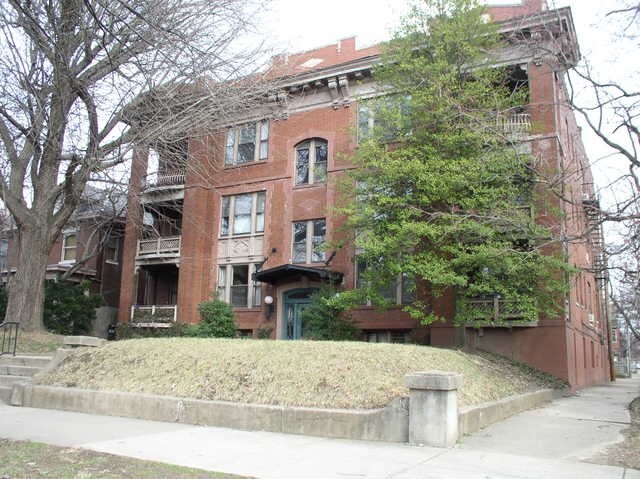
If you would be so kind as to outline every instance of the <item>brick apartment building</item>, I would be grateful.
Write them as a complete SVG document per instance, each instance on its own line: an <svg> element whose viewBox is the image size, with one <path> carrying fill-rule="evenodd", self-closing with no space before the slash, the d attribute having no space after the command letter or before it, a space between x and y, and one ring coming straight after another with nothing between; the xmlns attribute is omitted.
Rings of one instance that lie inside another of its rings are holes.
<svg viewBox="0 0 640 479"><path fill-rule="evenodd" d="M105 335L108 324L115 318L120 295L121 257L121 246L123 234L123 197L121 193L87 187L82 199L67 224L50 249L45 277L48 281L65 277L70 282L88 281L91 291L102 296L104 300L104 306L98 309L94 333L98 335ZM18 245L15 228L7 227L2 233L0 240L0 284L5 285L16 270L18 259Z"/></svg>
<svg viewBox="0 0 640 479"><path fill-rule="evenodd" d="M314 290L327 280L347 289L356 287L358 279L353 247L323 253L314 247L326 239L333 238L337 227L329 211L337 196L336 180L350 166L345 156L357 147L358 131L373 122L366 101L377 93L370 71L380 57L378 47L358 49L352 37L331 45L275 59L286 84L263 108L206 137L151 150L141 146L134 152L123 253L119 321L158 327L176 320L191 323L199 321L197 305L215 293L233 305L240 335L268 335L275 339L295 339L301 336L300 313ZM597 200L576 121L567 101L563 77L567 63L577 62L580 56L570 9L547 10L542 0L527 0L516 6L490 8L490 14L506 37L536 38L538 47L526 48L516 44L504 54L504 61L528 84L530 103L505 122L505 127L517 135L519 146L549 171L562 171L565 201L551 196L535 209L536 220L549 226L560 236L577 238L561 246L567 260L582 271L571 280L571 293L561 300L565 314L511 327L453 327L455 300L452 293L432 300L433 309L450 321L423 327L400 309L405 296L401 279L390 293L398 307L384 312L365 306L353 311L365 341L414 341L435 346L469 346L492 350L563 378L576 388L610 379L608 325L603 307L604 279L597 268L602 260L601 230L594 226Z"/></svg>

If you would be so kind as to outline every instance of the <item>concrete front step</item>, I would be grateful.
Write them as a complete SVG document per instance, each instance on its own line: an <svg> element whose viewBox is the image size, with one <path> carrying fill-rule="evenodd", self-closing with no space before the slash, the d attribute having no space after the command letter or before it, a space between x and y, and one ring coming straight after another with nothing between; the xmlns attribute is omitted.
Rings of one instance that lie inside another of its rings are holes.
<svg viewBox="0 0 640 479"><path fill-rule="evenodd" d="M27 366L9 365L0 364L0 375L28 376L31 377L35 375L35 374L43 369L40 367Z"/></svg>
<svg viewBox="0 0 640 479"><path fill-rule="evenodd" d="M0 403L5 402L3 403L9 404L10 402L11 397L13 388L10 386L0 386Z"/></svg>
<svg viewBox="0 0 640 479"><path fill-rule="evenodd" d="M30 380L31 378L27 376L5 375L0 375L0 386L11 386L14 384L21 382Z"/></svg>
<svg viewBox="0 0 640 479"><path fill-rule="evenodd" d="M10 355L5 355L0 357L0 366L26 366L38 368L42 368L46 366L51 360L53 356L21 355L12 356Z"/></svg>

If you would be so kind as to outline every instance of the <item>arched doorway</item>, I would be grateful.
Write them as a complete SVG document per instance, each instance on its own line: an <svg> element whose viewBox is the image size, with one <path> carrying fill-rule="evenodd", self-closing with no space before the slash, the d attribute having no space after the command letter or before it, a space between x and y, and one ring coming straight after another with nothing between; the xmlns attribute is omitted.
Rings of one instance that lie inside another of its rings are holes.
<svg viewBox="0 0 640 479"><path fill-rule="evenodd" d="M285 323L284 326L284 335L283 339L291 340L304 338L304 334L301 315L304 310L308 307L311 302L311 297L319 288L302 288L288 291L283 294L283 307Z"/></svg>

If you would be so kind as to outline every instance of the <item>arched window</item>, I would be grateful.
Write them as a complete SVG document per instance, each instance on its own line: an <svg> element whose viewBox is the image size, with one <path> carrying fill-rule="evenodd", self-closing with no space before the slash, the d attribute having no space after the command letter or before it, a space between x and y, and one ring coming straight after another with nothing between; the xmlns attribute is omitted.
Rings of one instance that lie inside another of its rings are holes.
<svg viewBox="0 0 640 479"><path fill-rule="evenodd" d="M296 184L307 184L322 183L326 182L327 172L327 162L328 154L327 141L319 138L314 138L302 142L297 145L295 150L296 158Z"/></svg>

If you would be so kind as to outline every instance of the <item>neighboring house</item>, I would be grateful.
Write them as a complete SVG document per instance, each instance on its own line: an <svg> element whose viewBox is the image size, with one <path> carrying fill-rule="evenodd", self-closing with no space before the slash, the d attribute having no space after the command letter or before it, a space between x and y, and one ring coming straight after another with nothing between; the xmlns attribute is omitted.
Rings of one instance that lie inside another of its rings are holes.
<svg viewBox="0 0 640 479"><path fill-rule="evenodd" d="M122 193L101 190L88 186L79 205L50 250L45 279L65 279L73 282L88 281L92 292L100 294L104 297L104 307L101 312L105 317L103 322L107 322L106 315L114 319L119 302L123 228L124 201ZM16 270L18 253L15 228L8 227L4 232L0 244L0 281L5 285ZM98 332L103 335L106 323Z"/></svg>
<svg viewBox="0 0 640 479"><path fill-rule="evenodd" d="M357 147L357 137L376 121L366 100L378 93L370 71L379 59L379 47L357 49L354 37L318 49L275 59L285 85L263 108L206 137L149 149L139 145L134 154L123 253L119 320L145 326L165 326L176 319L190 324L199 321L198 304L214 293L233 305L239 334L257 336L269 333L274 339L295 339L301 336L300 312L309 302L310 295L324 282L333 282L348 290L359 283L353 247L323 253L315 248L328 238L335 238L336 225L329 212L337 197L336 180L350 166L345 157ZM506 37L539 38L548 49L515 47L504 55L518 81L528 84L530 103L504 121L505 130L517 137L521 149L531 153L540 165L567 173L563 179L566 202L551 196L535 209L535 217L559 235L576 239L563 245L566 260L582 271L570 283L570 294L560 300L565 312L561 316L507 327L454 327L451 321L456 303L452 293L432 300L434 311L450 321L423 327L400 309L407 299L402 277L389 293L398 307L383 312L364 305L353 313L365 341L380 342L416 342L438 346L469 346L489 350L519 360L568 381L575 388L609 380L608 324L603 306L604 284L601 228L597 227L597 200L579 129L567 101L562 66L555 59L560 54L567 63L578 62L579 52L570 9L546 10L541 0L528 0L517 6L491 8L490 13ZM504 308L497 299L478 308Z"/></svg>

